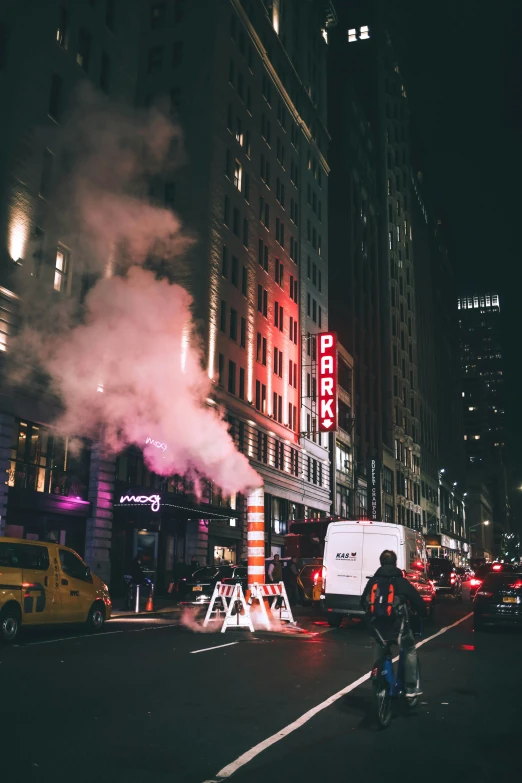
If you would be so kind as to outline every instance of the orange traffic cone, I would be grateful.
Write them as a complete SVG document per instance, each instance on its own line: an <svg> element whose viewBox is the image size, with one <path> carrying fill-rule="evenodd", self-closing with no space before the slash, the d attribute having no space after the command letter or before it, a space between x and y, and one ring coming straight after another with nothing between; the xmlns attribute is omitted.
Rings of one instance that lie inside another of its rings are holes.
<svg viewBox="0 0 522 783"><path fill-rule="evenodd" d="M145 609L145 611L150 612L154 611L154 605L153 601L152 592L150 592Z"/></svg>

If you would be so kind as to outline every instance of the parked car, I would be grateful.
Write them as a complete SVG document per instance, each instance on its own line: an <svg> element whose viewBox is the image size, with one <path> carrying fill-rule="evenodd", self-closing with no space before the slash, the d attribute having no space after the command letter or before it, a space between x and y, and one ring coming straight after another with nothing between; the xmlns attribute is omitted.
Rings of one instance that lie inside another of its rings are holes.
<svg viewBox="0 0 522 783"><path fill-rule="evenodd" d="M428 573L428 578L432 581L436 591L437 596L449 595L456 601L462 600L462 582L460 577L456 572L453 563L449 560L442 558L429 558Z"/></svg>
<svg viewBox="0 0 522 783"><path fill-rule="evenodd" d="M21 627L52 625L66 623L83 623L89 631L99 631L111 616L111 602L107 586L94 574L76 552L64 546L55 543L9 538L0 538L0 574L2 582L0 593L0 639L9 643L15 640Z"/></svg>
<svg viewBox="0 0 522 783"><path fill-rule="evenodd" d="M405 572L404 575L418 591L426 604L427 615L431 620L434 612L433 607L436 597L436 590L433 584L423 573L415 571L416 572Z"/></svg>
<svg viewBox="0 0 522 783"><path fill-rule="evenodd" d="M493 563L488 563L478 566L473 576L470 581L470 601L472 601L486 578L491 573L496 573L515 572L519 567L503 563L495 562Z"/></svg>
<svg viewBox="0 0 522 783"><path fill-rule="evenodd" d="M496 625L500 624L515 625L522 625L522 569L491 570L486 576L476 593L474 601L474 631L480 631L487 625Z"/></svg>
<svg viewBox="0 0 522 783"><path fill-rule="evenodd" d="M181 605L201 606L206 605L210 602L215 586L219 582L231 584L239 583L245 591L247 584L247 567L236 565L222 565L220 566L209 566L198 569L194 573L184 584Z"/></svg>

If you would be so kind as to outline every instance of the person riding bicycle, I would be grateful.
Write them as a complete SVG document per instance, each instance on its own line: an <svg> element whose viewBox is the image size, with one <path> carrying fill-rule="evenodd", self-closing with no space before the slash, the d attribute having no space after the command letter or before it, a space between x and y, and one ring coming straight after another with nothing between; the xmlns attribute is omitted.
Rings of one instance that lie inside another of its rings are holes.
<svg viewBox="0 0 522 783"><path fill-rule="evenodd" d="M408 603L412 610L423 618L427 613L423 599L413 585L403 576L403 572L397 567L397 554L391 550L384 550L380 556L380 567L369 580L361 597L361 605L367 612L375 640L375 649L378 657L383 641L394 641L401 645L405 655L404 664L405 694L406 698L416 698L422 694L417 685L417 655L414 638L409 622ZM376 608L379 602L385 606Z"/></svg>

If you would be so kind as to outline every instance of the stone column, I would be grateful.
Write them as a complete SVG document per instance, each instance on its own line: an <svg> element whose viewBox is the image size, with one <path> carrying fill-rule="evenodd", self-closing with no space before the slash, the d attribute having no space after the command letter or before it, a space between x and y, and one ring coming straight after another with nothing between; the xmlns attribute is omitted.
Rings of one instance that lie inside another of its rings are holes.
<svg viewBox="0 0 522 783"><path fill-rule="evenodd" d="M87 521L85 551L85 559L92 571L102 579L107 585L110 581L110 551L112 540L112 527L115 475L115 457L107 458L100 443L93 443L91 455L88 498L92 506L91 516Z"/></svg>
<svg viewBox="0 0 522 783"><path fill-rule="evenodd" d="M10 451L15 423L14 417L4 412L0 412L0 536L5 535L6 516L8 495L8 487L7 482L10 465Z"/></svg>

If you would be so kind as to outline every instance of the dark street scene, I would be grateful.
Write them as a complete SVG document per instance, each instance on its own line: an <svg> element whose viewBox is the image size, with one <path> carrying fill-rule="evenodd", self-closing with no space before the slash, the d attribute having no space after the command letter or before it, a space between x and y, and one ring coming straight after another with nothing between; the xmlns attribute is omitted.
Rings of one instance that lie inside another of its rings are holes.
<svg viewBox="0 0 522 783"><path fill-rule="evenodd" d="M509 780L520 773L517 743L522 686L522 427L519 305L522 154L522 2L499 0L495 7L466 0L1 0L0 10L0 456L0 770L5 783L282 783L402 780Z"/></svg>

